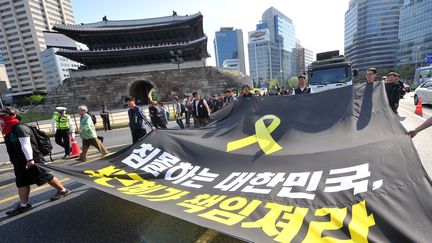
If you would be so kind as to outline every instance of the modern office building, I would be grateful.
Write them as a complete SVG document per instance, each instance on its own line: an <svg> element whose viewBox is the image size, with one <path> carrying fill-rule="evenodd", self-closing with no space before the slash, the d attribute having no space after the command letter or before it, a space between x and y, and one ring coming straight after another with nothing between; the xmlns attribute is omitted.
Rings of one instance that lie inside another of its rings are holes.
<svg viewBox="0 0 432 243"><path fill-rule="evenodd" d="M54 90L58 86L63 84L63 80L70 77L70 70L78 70L80 64L76 62L61 56L55 54L58 50L58 48L50 48L41 52L40 57L41 55L41 60L47 84L47 92Z"/></svg>
<svg viewBox="0 0 432 243"><path fill-rule="evenodd" d="M281 65L280 71L284 80L285 80L297 75L296 55L297 57L296 48L295 27L292 20L278 10L273 7L271 7L265 11L262 16L262 22L257 26L258 28L266 26L269 30L270 37L270 41L277 44L280 50L280 59L282 60Z"/></svg>
<svg viewBox="0 0 432 243"><path fill-rule="evenodd" d="M399 13L404 0L351 0L349 4L349 8L345 15L345 54L355 67L360 70L364 70L370 67L375 67L385 69L393 69L395 65L395 58L397 54L399 25Z"/></svg>
<svg viewBox="0 0 432 243"><path fill-rule="evenodd" d="M411 65L418 67L424 64L424 60L428 54L432 54L432 1L418 0L406 0L401 9L399 29L399 44L396 66Z"/></svg>
<svg viewBox="0 0 432 243"><path fill-rule="evenodd" d="M235 31L233 27L224 27L215 33L214 45L216 61L216 65L219 67L224 67L224 61L229 60L238 59L238 70L245 74L246 74L245 60L243 38L243 33L241 29L236 29Z"/></svg>
<svg viewBox="0 0 432 243"><path fill-rule="evenodd" d="M281 54L280 47L277 43L270 41L269 29L262 29L254 31L248 33L248 47L249 59L250 77L252 78L255 87L261 87L266 81L270 81L274 79L281 81L283 73L281 71Z"/></svg>
<svg viewBox="0 0 432 243"><path fill-rule="evenodd" d="M0 0L0 44L9 79L13 92L14 96L30 94L35 91L46 91L47 86L42 67L40 56L40 52L46 49L43 31L51 30L54 23L73 24L74 19L70 0Z"/></svg>
<svg viewBox="0 0 432 243"><path fill-rule="evenodd" d="M314 59L314 55L312 51L304 47L299 43L301 42L297 42L296 47L297 55L296 59L297 69L297 75L304 74L308 73L307 72L308 66L312 63Z"/></svg>

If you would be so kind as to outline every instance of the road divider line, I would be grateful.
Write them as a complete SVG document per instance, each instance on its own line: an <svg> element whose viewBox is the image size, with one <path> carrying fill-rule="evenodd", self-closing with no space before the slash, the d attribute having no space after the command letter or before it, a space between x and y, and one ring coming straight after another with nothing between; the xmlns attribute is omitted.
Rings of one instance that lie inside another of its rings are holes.
<svg viewBox="0 0 432 243"><path fill-rule="evenodd" d="M196 243L208 243L212 241L219 233L219 232L216 231L211 229L207 229L195 242Z"/></svg>
<svg viewBox="0 0 432 243"><path fill-rule="evenodd" d="M129 144L121 144L119 145L115 145L107 147L105 148L108 149L115 148L125 146L131 145ZM49 164L63 162L65 162L69 160L59 159L53 162L49 162ZM9 162L0 162L0 166L2 166L11 164L10 160ZM88 150L88 152L95 152L99 150L96 149L92 149ZM0 171L4 171L2 170L0 170ZM7 168L6 170L8 170Z"/></svg>
<svg viewBox="0 0 432 243"><path fill-rule="evenodd" d="M426 118L419 116L413 113L412 113L404 108L400 107L400 109L404 111L410 115L419 119L423 121L427 120Z"/></svg>
<svg viewBox="0 0 432 243"><path fill-rule="evenodd" d="M2 204L6 202L8 202L12 200L18 199L19 197L20 196L16 195L14 196L13 196L0 200L0 204ZM48 184L46 184L44 185L31 190L31 192L35 192L43 190L51 186ZM70 178L63 178L65 179L61 179L60 182L62 182L62 183L66 181L70 180Z"/></svg>
<svg viewBox="0 0 432 243"><path fill-rule="evenodd" d="M0 186L0 190L11 186L15 185L15 181L14 183L7 184L2 186Z"/></svg>

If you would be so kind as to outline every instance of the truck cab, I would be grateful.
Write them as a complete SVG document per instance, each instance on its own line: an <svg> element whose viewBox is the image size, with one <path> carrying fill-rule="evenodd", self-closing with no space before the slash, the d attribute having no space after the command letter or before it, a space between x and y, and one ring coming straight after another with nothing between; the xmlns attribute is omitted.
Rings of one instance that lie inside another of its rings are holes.
<svg viewBox="0 0 432 243"><path fill-rule="evenodd" d="M339 51L330 51L332 52L318 53L317 56L317 60L310 65L308 69L308 81L309 85L315 93L336 88L352 85L352 79L353 75L357 75L357 70L352 70L352 64L346 60L346 59L343 55L339 55Z"/></svg>

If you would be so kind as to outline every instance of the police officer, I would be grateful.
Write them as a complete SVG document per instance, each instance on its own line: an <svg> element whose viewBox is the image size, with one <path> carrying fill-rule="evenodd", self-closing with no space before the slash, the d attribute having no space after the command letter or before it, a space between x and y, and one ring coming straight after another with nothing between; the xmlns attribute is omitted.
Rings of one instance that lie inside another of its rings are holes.
<svg viewBox="0 0 432 243"><path fill-rule="evenodd" d="M52 129L54 133L55 131L55 141L57 144L65 149L65 154L63 158L63 159L67 159L70 158L71 149L70 144L69 135L70 133L73 138L75 138L75 128L70 116L66 114L66 109L68 108L62 107L56 107L56 111L53 116L52 123Z"/></svg>
<svg viewBox="0 0 432 243"><path fill-rule="evenodd" d="M146 135L146 131L145 126L151 127L153 131L157 128L151 124L148 120L144 114L144 113L141 107L140 107L135 104L135 100L133 97L129 97L125 99L129 108L128 112L129 120L129 126L131 131L133 143L137 142L138 140Z"/></svg>
<svg viewBox="0 0 432 243"><path fill-rule="evenodd" d="M313 93L313 90L309 87L307 87L306 82L306 77L303 75L299 75L298 78L298 87L294 90L293 95L307 94L312 93Z"/></svg>

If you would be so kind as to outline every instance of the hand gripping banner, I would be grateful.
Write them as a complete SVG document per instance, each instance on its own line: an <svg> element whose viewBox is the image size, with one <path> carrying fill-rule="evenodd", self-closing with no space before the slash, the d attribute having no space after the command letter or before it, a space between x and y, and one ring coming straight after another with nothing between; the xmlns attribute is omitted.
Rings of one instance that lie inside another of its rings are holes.
<svg viewBox="0 0 432 243"><path fill-rule="evenodd" d="M193 130L157 130L133 145L108 158L80 165L46 165L52 169L63 173L102 191L202 226L214 229L246 241L265 242L430 242L432 238L432 184L422 165L411 140L405 130L389 107L382 82L371 84L360 84L319 93L295 96L279 96L240 98L233 104L216 113L212 122L206 128Z"/></svg>

